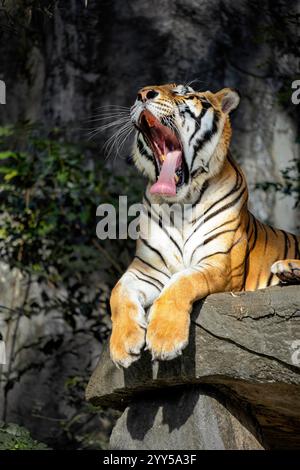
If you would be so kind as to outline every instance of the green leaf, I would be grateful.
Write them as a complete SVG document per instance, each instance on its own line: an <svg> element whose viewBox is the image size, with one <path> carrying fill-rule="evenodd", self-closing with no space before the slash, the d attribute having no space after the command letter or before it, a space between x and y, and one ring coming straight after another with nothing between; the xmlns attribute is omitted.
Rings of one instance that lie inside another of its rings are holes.
<svg viewBox="0 0 300 470"><path fill-rule="evenodd" d="M14 152L10 151L2 151L4 152L0 152L0 160L3 160L9 158L16 158L16 154Z"/></svg>
<svg viewBox="0 0 300 470"><path fill-rule="evenodd" d="M0 137L7 137L13 134L14 132L13 128L11 126L7 126L3 127L1 125L0 130Z"/></svg>
<svg viewBox="0 0 300 470"><path fill-rule="evenodd" d="M17 170L13 170L11 171L4 176L5 181L9 181L8 182L18 175L18 171Z"/></svg>

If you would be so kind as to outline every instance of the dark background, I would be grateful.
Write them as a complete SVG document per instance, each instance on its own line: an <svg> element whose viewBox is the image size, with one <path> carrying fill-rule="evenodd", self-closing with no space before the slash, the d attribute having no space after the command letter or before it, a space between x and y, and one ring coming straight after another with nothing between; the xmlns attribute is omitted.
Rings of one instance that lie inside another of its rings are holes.
<svg viewBox="0 0 300 470"><path fill-rule="evenodd" d="M144 183L130 164L130 144L124 147L119 158L105 159L102 146L109 133L99 133L89 140L87 131L98 126L88 121L104 105L131 106L140 86L170 82L184 83L195 80L192 85L195 89L216 91L225 86L238 88L243 99L233 118L233 153L244 169L251 189L251 208L262 220L293 231L299 230L296 203L299 199L299 108L291 102L293 80L300 79L299 50L300 1L282 0L173 0L88 0L86 8L84 1L2 1L0 5L0 78L6 82L6 105L0 105L1 151L14 151L16 157L1 160L6 167L1 188L1 210L9 215L1 245L0 328L7 345L9 359L2 371L2 416L5 422L26 426L35 438L54 448L105 448L114 413L93 409L84 402L84 389L109 329L108 297L111 288L130 260L134 246L130 241L98 241L95 236L95 208L102 202L118 203L118 194L128 194L131 201L138 202ZM21 445L32 446L20 432ZM8 446L16 446L10 439Z"/></svg>

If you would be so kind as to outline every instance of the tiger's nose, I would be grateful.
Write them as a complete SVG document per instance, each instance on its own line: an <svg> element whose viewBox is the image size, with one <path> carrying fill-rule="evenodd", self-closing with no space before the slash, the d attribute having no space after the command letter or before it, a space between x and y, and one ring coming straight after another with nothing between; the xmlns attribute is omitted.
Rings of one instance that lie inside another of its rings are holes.
<svg viewBox="0 0 300 470"><path fill-rule="evenodd" d="M146 90L142 90L138 93L137 98L138 101L146 102L148 100L154 99L155 97L159 95L159 94L156 90L152 89L148 89Z"/></svg>

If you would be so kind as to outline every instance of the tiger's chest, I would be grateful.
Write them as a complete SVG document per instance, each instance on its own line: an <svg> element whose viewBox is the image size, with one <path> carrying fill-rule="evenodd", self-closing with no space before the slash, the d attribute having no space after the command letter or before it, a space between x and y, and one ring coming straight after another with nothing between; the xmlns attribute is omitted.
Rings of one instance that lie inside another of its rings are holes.
<svg viewBox="0 0 300 470"><path fill-rule="evenodd" d="M175 212L170 218L169 214L160 213L160 216L152 217L147 217L141 220L144 228L142 237L147 240L148 248L152 247L155 255L155 249L160 253L168 269L171 273L175 273L192 266L197 266L203 260L207 259L217 252L224 251L230 242L227 236L218 235L218 226L224 222L221 217L214 221L210 220L206 221L202 216L192 218L189 214L183 215ZM153 257L150 248L146 252L149 261L153 261Z"/></svg>

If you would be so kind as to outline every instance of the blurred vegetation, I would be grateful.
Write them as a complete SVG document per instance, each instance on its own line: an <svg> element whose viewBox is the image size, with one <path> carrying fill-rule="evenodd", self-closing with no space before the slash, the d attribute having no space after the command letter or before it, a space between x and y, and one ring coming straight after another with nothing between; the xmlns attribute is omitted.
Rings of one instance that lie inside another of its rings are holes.
<svg viewBox="0 0 300 470"><path fill-rule="evenodd" d="M282 181L278 182L274 182L268 181L257 183L254 188L265 190L263 191L273 191L278 192L286 196L293 196L295 203L295 208L300 206L300 177L299 179L300 172L300 161L295 159L290 161L290 166L281 171Z"/></svg>
<svg viewBox="0 0 300 470"><path fill-rule="evenodd" d="M74 351L76 344L67 336L67 330L74 339L81 334L87 334L100 344L109 334L109 292L132 258L134 242L129 240L101 241L96 238L96 207L103 202L117 205L119 194L129 194L129 204L141 199L142 185L132 184L132 175L130 167L125 176L115 176L98 156L93 148L83 150L78 144L74 146L63 139L58 128L46 134L41 128L24 123L16 127L0 127L0 206L1 210L0 237L0 258L12 269L17 269L26 285L23 304L10 312L9 319L13 326L10 361L4 374L4 421L6 417L10 391L23 375L33 370L41 371L46 361ZM66 396L65 400L75 412L60 422L65 448L97 448L106 444L99 437L93 438L96 429L87 425L97 415L109 427L108 417L104 413L91 407L84 401L84 390L92 368L91 363L81 374L67 378L63 392ZM18 360L20 351L16 349L16 340L22 317L32 318L36 315L47 315L53 312L61 316L64 322L66 333L46 333L42 336L31 338L31 343L22 345L24 350L33 349L39 353L26 365L21 367ZM7 312L7 306L1 305L0 312Z"/></svg>
<svg viewBox="0 0 300 470"><path fill-rule="evenodd" d="M45 444L38 442L31 437L29 432L26 429L15 424L4 425L4 423L0 423L0 450L50 450Z"/></svg>
<svg viewBox="0 0 300 470"><path fill-rule="evenodd" d="M0 252L2 259L12 267L16 267L29 274L38 276L39 280L46 280L54 284L63 282L65 287L74 273L80 282L84 283L86 273L97 270L103 255L111 262L111 256L104 250L97 254L99 248L95 243L96 208L102 201L117 206L119 194L129 194L129 203L136 200L135 193L139 191L136 184L132 185L130 172L125 176L116 176L103 164L103 160L90 160L81 153L80 146L75 146L59 140L59 130L53 130L48 138L42 138L36 129L28 128L15 129L6 127L0 129L0 153L1 197L0 204L2 215L0 237ZM113 275L119 262L119 258L110 267ZM11 150L16 147L23 148L22 150ZM121 261L120 270L123 270Z"/></svg>

